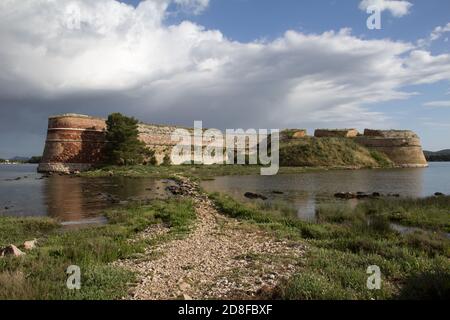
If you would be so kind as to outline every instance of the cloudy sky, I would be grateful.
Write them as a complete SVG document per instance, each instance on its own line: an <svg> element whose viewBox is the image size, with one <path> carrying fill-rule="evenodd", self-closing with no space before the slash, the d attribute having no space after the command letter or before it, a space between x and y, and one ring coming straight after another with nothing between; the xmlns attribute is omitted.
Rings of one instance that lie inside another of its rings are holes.
<svg viewBox="0 0 450 320"><path fill-rule="evenodd" d="M138 118L145 122L192 125L194 120L203 120L206 127L227 128L314 128L320 127L393 128L412 129L421 135L425 148L433 150L450 148L450 0L408 1L390 0L184 0L0 0L0 157L37 155L42 153L48 116L70 112L102 116L118 111ZM369 30L366 24L368 7L375 4L382 10L381 30Z"/></svg>

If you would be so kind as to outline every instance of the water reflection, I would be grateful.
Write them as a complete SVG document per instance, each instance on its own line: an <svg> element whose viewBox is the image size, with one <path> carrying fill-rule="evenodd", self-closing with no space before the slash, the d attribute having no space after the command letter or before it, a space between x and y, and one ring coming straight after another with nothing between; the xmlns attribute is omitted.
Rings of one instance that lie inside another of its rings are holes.
<svg viewBox="0 0 450 320"><path fill-rule="evenodd" d="M172 182L163 180L149 179L141 179L118 177L90 179L57 175L44 179L33 171L36 167L21 167L15 168L0 168L0 215L17 216L49 216L72 225L90 223L90 221L98 221L104 210L119 205L123 205L130 201L144 201L167 198L169 194L164 190Z"/></svg>
<svg viewBox="0 0 450 320"><path fill-rule="evenodd" d="M270 201L287 203L297 210L300 218L314 221L317 204L332 204L338 201L333 196L336 192L397 193L403 196L421 197L431 195L439 191L450 195L450 163L432 163L429 168L415 169L366 170L348 171L328 171L291 175L265 176L240 176L220 177L212 181L206 181L201 184L208 191L224 192L244 201L249 201L243 195L248 191L264 194ZM42 179L36 172L36 166L30 165L10 166L0 165L0 215L19 216L50 216L62 221L74 223L86 221L94 221L106 209L120 204L120 202L134 200L146 200L168 197L165 189L169 182L153 179L138 179L114 177L109 178L89 179L56 175L48 179ZM346 202L355 205L356 201Z"/></svg>
<svg viewBox="0 0 450 320"><path fill-rule="evenodd" d="M83 178L62 176L55 176L46 180L44 186L45 202L48 209L48 215L59 220L70 221L76 221L84 219L88 219L97 216L102 211L114 204L132 200L135 201L142 201L166 197L165 185L162 181L150 179L110 178L87 179Z"/></svg>
<svg viewBox="0 0 450 320"><path fill-rule="evenodd" d="M422 197L431 195L438 191L450 194L450 164L433 164L428 168L340 171L326 171L301 174L270 176L236 176L220 177L212 181L206 181L201 184L208 192L223 192L243 201L250 201L243 196L248 191L262 194L268 197L268 201L275 202L281 201L290 205L298 211L298 217L309 221L314 220L317 206L321 204L331 204L343 201L334 198L334 194L340 192L363 192L368 193L379 192L385 194L394 193L406 197ZM349 200L344 203L355 206L359 200Z"/></svg>

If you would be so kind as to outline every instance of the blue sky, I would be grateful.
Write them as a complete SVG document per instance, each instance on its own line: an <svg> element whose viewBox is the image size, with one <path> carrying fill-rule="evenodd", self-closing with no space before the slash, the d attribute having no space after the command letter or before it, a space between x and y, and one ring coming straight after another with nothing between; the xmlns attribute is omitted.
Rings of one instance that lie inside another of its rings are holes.
<svg viewBox="0 0 450 320"><path fill-rule="evenodd" d="M295 30L320 33L326 31L349 27L358 35L363 35L369 38L389 38L407 41L415 41L419 38L426 37L435 27L447 24L450 19L450 1L442 0L412 0L413 6L411 13L399 19L392 17L388 12L383 12L382 29L374 31L367 30L365 21L368 15L357 7L361 0L211 0L210 4L202 14L194 15L188 13L178 12L168 19L169 23L178 23L186 19L197 23L209 29L218 29L228 37L234 40L246 42L261 38L275 38L283 35L286 30ZM141 1L135 0L122 1L135 6ZM446 47L437 46L441 51Z"/></svg>
<svg viewBox="0 0 450 320"><path fill-rule="evenodd" d="M260 39L273 39L281 36L288 30L297 30L309 33L320 33L330 30L338 30L342 28L351 28L355 34L365 38L389 38L395 40L414 42L421 38L426 38L435 27L445 25L450 21L450 1L442 0L412 1L414 7L409 14L397 19L387 12L382 12L382 30L368 30L366 26L367 13L358 8L359 0L278 0L212 0L206 10L202 14L197 15L181 12L175 13L168 18L169 23L179 23L186 19L193 21L209 29L218 29L229 39L244 42L248 42ZM379 104L378 109L390 114L394 118L405 128L410 128L419 131L426 147L430 149L450 148L450 108L444 109L424 109L422 104L432 100L450 100L450 85L448 81L443 81L437 84L411 87L411 90L420 92L420 96L407 101ZM430 49L434 54L448 53L450 48L450 42L434 42ZM443 125L436 126L424 124L426 118L430 118ZM141 1L137 0L129 0L124 2L135 6ZM444 139L440 139L436 142L436 136L448 138L448 145Z"/></svg>
<svg viewBox="0 0 450 320"><path fill-rule="evenodd" d="M425 38L438 26L446 25L450 20L450 1L444 0L410 1L413 5L411 12L407 15L400 18L395 18L388 12L382 12L382 30L368 30L366 26L367 13L358 8L359 0L254 0L213 0L202 14L196 15L184 12L178 12L168 17L168 23L179 23L186 19L197 23L208 29L218 29L229 39L244 42L249 42L260 39L274 39L282 36L288 30L296 30L308 33L320 33L330 30L338 30L342 28L351 28L354 34L370 39L376 38L380 39L387 38L401 41L414 42L421 38ZM404 101L378 104L375 109L385 112L398 121L403 128L410 128L419 132L426 146L430 149L450 148L450 108L425 108L421 105L431 100L450 100L450 83L446 80L431 85L411 86L410 91L416 91L421 95ZM450 42L438 41L432 44L430 49L434 54L449 53ZM123 1L135 6L141 1L135 0Z"/></svg>
<svg viewBox="0 0 450 320"><path fill-rule="evenodd" d="M203 120L205 127L228 128L307 128L311 133L315 128L346 127L415 130L421 137L425 148L431 150L450 148L450 1L446 0L124 0L36 0L30 2L12 0L0 3L0 110L0 157L41 154L46 134L47 116L64 113L80 113L104 117L113 112L121 112L147 122L192 126L195 120ZM381 10L381 30L369 30L366 25L368 15L364 8L375 3Z"/></svg>

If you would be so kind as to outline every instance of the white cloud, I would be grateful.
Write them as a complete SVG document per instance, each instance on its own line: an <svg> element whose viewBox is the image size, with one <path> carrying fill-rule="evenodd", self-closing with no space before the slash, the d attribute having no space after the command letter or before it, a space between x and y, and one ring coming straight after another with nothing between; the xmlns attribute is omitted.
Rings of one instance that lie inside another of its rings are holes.
<svg viewBox="0 0 450 320"><path fill-rule="evenodd" d="M174 0L176 4L180 5L184 8L194 13L195 14L199 14L203 12L209 5L209 0Z"/></svg>
<svg viewBox="0 0 450 320"><path fill-rule="evenodd" d="M447 25L443 26L439 26L434 29L431 33L428 38L418 40L418 45L422 47L430 46L433 42L438 40L443 37L443 35L450 32L450 21ZM444 42L448 42L448 38L444 38Z"/></svg>
<svg viewBox="0 0 450 320"><path fill-rule="evenodd" d="M425 105L423 106L430 107L450 107L450 101L431 101L423 104Z"/></svg>
<svg viewBox="0 0 450 320"><path fill-rule="evenodd" d="M359 9L366 11L369 7L374 6L378 7L381 12L386 10L390 12L394 17L401 17L409 14L410 10L413 5L409 1L401 0L362 0L359 5Z"/></svg>
<svg viewBox="0 0 450 320"><path fill-rule="evenodd" d="M145 1L135 8L113 0L32 0L1 0L0 6L0 99L38 105L43 111L49 98L63 107L74 106L70 111L77 112L86 104L105 113L119 109L124 109L148 122L166 117L175 121L205 120L207 126L261 126L265 127L318 126L331 123L335 126L390 126L389 120L384 114L369 109L372 104L408 98L414 93L403 91L404 86L450 79L450 54L435 56L408 43L389 40L365 40L352 35L349 30L311 34L289 31L275 41L245 43L230 41L218 30L209 30L187 21L177 25L167 25L165 19L169 0ZM74 3L80 6L80 29L67 28L66 7Z"/></svg>

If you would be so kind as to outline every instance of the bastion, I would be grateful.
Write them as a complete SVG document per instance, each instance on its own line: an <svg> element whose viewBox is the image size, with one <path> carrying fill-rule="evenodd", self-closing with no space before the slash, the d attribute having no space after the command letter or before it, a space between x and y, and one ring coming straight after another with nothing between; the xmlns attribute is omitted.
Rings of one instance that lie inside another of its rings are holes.
<svg viewBox="0 0 450 320"><path fill-rule="evenodd" d="M73 114L66 114L64 115L54 116L49 118L48 125L47 139L45 145L43 156L38 168L38 172L70 172L87 170L93 166L104 162L104 148L106 144L106 124L104 119L89 116Z"/></svg>
<svg viewBox="0 0 450 320"><path fill-rule="evenodd" d="M366 129L363 136L359 136L355 138L355 141L371 149L384 153L398 166L407 168L408 167L427 167L428 164L423 151L420 139L414 132L406 130L376 130Z"/></svg>

